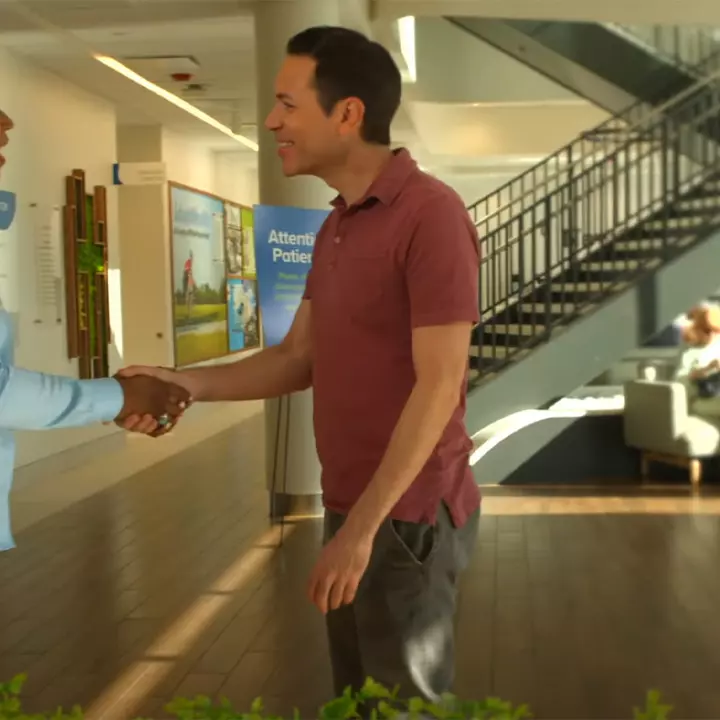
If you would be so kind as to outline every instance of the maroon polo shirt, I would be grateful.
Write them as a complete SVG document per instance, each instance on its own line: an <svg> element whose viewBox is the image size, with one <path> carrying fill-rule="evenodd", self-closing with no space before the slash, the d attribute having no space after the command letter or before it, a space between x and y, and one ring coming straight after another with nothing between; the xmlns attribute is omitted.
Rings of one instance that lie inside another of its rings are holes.
<svg viewBox="0 0 720 720"><path fill-rule="evenodd" d="M372 479L384 455L392 434L415 383L412 349L412 330L418 327L478 321L478 247L476 230L460 197L445 184L421 171L406 150L399 150L394 155L363 198L349 207L339 197L317 236L305 296L312 301L311 324L313 351L314 424L317 448L322 467L322 488L325 507L346 515ZM440 441L421 472L390 514L393 519L434 523L441 500L446 502L456 525L460 526L479 506L480 495L469 466L472 443L465 429L465 385L458 388L458 403Z"/></svg>

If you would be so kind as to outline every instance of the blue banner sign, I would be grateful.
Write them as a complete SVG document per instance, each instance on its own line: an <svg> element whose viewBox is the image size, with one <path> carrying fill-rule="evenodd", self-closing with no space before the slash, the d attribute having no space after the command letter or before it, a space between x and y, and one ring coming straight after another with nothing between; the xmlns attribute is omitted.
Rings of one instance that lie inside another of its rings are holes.
<svg viewBox="0 0 720 720"><path fill-rule="evenodd" d="M6 230L12 225L16 212L16 194L6 191L0 190L0 230Z"/></svg>
<svg viewBox="0 0 720 720"><path fill-rule="evenodd" d="M307 277L311 264L316 235L330 211L276 206L256 205L254 209L254 229L258 291L265 347L278 344L283 340L290 328L304 292Z"/></svg>

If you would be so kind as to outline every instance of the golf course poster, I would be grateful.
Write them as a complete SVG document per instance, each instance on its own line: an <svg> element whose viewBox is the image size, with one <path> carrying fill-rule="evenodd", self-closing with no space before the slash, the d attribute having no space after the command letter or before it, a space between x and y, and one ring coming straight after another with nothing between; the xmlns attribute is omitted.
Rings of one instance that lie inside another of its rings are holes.
<svg viewBox="0 0 720 720"><path fill-rule="evenodd" d="M170 182L170 204L173 294L173 324L175 351L175 366L181 367L227 355L229 350L227 304L224 201L211 195Z"/></svg>

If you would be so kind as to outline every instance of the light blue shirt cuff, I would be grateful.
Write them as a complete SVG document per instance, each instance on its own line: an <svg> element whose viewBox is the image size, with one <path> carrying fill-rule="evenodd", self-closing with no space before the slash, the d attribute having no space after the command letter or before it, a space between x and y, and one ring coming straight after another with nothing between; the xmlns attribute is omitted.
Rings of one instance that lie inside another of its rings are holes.
<svg viewBox="0 0 720 720"><path fill-rule="evenodd" d="M120 384L115 378L100 378L91 380L82 380L78 382L82 387L82 393L94 407L94 411L100 418L100 422L110 422L115 420L122 410L124 403L124 394Z"/></svg>

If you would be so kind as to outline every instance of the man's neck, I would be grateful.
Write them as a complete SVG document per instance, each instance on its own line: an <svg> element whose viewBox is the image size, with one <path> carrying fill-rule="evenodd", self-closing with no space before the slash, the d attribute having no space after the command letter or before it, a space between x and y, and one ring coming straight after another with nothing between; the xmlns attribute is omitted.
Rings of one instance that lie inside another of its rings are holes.
<svg viewBox="0 0 720 720"><path fill-rule="evenodd" d="M335 169L324 178L328 185L338 191L347 205L349 206L359 201L365 195L372 184L382 172L392 157L392 150L386 146L366 146L356 152L350 154L342 166Z"/></svg>

